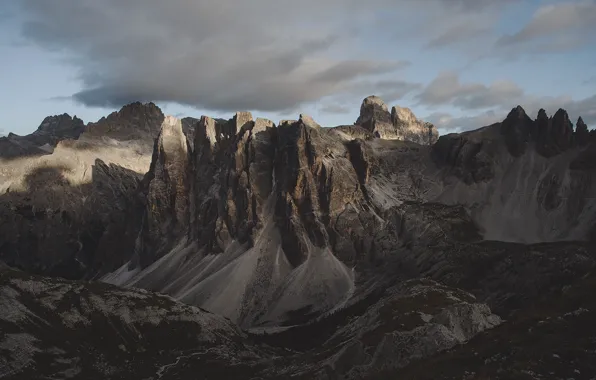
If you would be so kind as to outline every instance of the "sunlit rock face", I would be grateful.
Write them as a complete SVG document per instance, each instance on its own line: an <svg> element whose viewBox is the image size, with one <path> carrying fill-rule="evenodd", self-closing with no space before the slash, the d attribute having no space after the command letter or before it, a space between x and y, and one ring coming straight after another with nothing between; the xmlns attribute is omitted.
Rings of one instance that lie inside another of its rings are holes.
<svg viewBox="0 0 596 380"><path fill-rule="evenodd" d="M415 142L422 145L431 145L435 143L439 135L437 129L430 123L419 120L409 108L404 108L397 106L393 106L390 113L387 106L378 96L369 96L363 100L360 111L360 115L355 124L361 126L369 131L376 137L388 140L398 140Z"/></svg>

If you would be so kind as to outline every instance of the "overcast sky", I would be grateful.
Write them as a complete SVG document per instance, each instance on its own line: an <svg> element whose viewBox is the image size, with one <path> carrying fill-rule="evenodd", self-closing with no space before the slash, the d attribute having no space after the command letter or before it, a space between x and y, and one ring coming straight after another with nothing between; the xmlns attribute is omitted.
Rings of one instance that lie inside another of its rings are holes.
<svg viewBox="0 0 596 380"><path fill-rule="evenodd" d="M390 105L410 106L417 116L436 123L442 132L477 128L503 118L511 108L520 103L533 117L542 106L551 115L560 107L567 109L574 122L581 114L591 128L596 125L596 0L560 1L541 0L299 0L1 0L0 8L0 129L24 135L34 130L45 116L66 112L91 122L131 101L154 101L168 114L197 117L203 114L230 117L235 110L246 110L270 119L295 118L301 111L310 114L324 127L355 122L362 99L368 95L379 95Z"/></svg>

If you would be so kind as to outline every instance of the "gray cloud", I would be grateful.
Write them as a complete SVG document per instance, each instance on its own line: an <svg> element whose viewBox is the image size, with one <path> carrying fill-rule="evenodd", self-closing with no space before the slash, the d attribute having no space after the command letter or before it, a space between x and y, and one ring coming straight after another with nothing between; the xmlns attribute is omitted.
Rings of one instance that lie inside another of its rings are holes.
<svg viewBox="0 0 596 380"><path fill-rule="evenodd" d="M490 25L470 22L468 23L459 23L449 27L442 33L436 36L426 43L426 48L443 48L473 40L482 39L490 35L492 29Z"/></svg>
<svg viewBox="0 0 596 380"><path fill-rule="evenodd" d="M19 4L23 18L23 35L30 41L44 48L59 51L68 56L68 62L77 69L83 90L73 96L75 100L90 106L118 106L134 100L171 102L219 111L246 109L258 111L277 111L289 109L335 94L350 93L360 81L374 81L376 77L406 67L405 61L379 61L358 51L355 39L360 31L397 28L406 22L415 23L409 15L415 12L424 16L416 19L416 23L439 24L431 21L439 14L447 21L452 14L459 21L477 19L479 14L495 8L494 2L487 0L372 0L368 2L357 0L307 0L299 2L292 0L257 0L242 2L234 0L168 0L101 0L20 0ZM421 29L419 35L450 33L437 27ZM386 90L390 98L400 98L405 89ZM391 18L393 22L378 23L379 10L383 10L383 19ZM451 22L443 22L440 28L453 27ZM356 61L337 57L362 57Z"/></svg>
<svg viewBox="0 0 596 380"><path fill-rule="evenodd" d="M332 114L348 114L353 111L351 107L350 107L338 104L330 104L326 105L323 105L323 106L319 108L319 112L323 113Z"/></svg>
<svg viewBox="0 0 596 380"><path fill-rule="evenodd" d="M513 102L522 98L525 92L514 83L507 81L499 81L487 86L479 83L461 83L458 74L452 71L446 71L439 74L417 97L420 104L437 106L438 105L452 105L462 109L469 110L491 108L501 105Z"/></svg>
<svg viewBox="0 0 596 380"><path fill-rule="evenodd" d="M567 2L545 5L537 10L530 21L519 31L513 34L505 35L498 39L496 45L500 48L509 48L512 52L517 48L525 49L529 52L542 53L570 51L586 45L596 44L593 36L596 31L596 1L592 0L583 1Z"/></svg>
<svg viewBox="0 0 596 380"><path fill-rule="evenodd" d="M498 113L492 110L491 110L471 116L461 116L457 117L447 113L433 113L423 119L433 123L439 130L442 134L453 133L457 133L469 130L477 129L481 127L487 126L503 120L504 116L502 112Z"/></svg>

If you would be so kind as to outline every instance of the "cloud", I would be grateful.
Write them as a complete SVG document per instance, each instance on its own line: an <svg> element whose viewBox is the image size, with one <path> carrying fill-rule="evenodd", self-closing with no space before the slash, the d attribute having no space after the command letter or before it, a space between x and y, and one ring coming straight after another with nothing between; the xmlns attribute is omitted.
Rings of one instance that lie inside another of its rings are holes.
<svg viewBox="0 0 596 380"><path fill-rule="evenodd" d="M456 37L464 32L452 29L455 17L458 23L475 19L498 6L491 0L372 0L365 2L358 0L305 0L300 2L287 0L220 1L156 0L20 0L19 4L23 20L23 36L40 47L62 52L78 74L83 90L73 95L75 100L89 106L119 106L132 100L171 102L217 111L248 109L258 111L278 111L290 109L336 94L349 93L360 82L373 82L381 75L391 74L408 66L404 60L380 60L365 52L370 41L359 41L363 31L373 31L378 35L387 30L411 32L411 28L426 25L415 34L428 39L444 34L443 39ZM404 91L386 91L391 98L399 98ZM436 22L436 15L447 21Z"/></svg>
<svg viewBox="0 0 596 380"><path fill-rule="evenodd" d="M502 48L519 48L526 49L530 52L543 53L569 51L588 45L593 45L595 41L592 37L596 31L596 1L589 0L585 1L565 2L545 5L539 8L528 23L516 33L505 35L498 39L496 46Z"/></svg>
<svg viewBox="0 0 596 380"><path fill-rule="evenodd" d="M459 23L449 27L445 31L431 39L431 40L427 42L426 47L431 49L438 48L444 48L472 40L481 39L485 37L490 36L492 28L489 25L470 22L471 23Z"/></svg>
<svg viewBox="0 0 596 380"><path fill-rule="evenodd" d="M480 83L461 83L458 74L452 71L444 71L439 74L417 97L420 104L433 106L444 105L452 105L464 110L472 110L490 108L513 102L523 97L524 91L514 83L509 81L497 81L488 86Z"/></svg>
<svg viewBox="0 0 596 380"><path fill-rule="evenodd" d="M327 105L323 105L323 106L319 108L319 112L323 113L334 114L348 114L353 111L350 107L338 104L329 104Z"/></svg>
<svg viewBox="0 0 596 380"><path fill-rule="evenodd" d="M471 116L461 116L457 117L447 113L434 113L423 119L433 123L439 130L442 134L453 133L457 133L469 130L477 129L481 127L487 126L503 120L504 117L502 113L498 113L492 110L491 110Z"/></svg>

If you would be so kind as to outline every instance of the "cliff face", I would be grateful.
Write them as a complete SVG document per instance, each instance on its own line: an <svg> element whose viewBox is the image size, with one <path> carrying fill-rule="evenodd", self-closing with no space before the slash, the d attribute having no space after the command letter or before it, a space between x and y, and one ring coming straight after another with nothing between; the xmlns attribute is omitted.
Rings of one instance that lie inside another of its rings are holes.
<svg viewBox="0 0 596 380"><path fill-rule="evenodd" d="M596 187L590 170L576 169L577 163L593 145L577 142L573 130L567 143L556 142L556 148L547 144L552 131L566 131L565 120L558 111L545 132L518 107L503 122L475 131L442 137L432 147L409 141L374 137L380 125L392 119L379 99L366 98L359 121L362 125L322 128L305 114L296 121L282 121L276 128L272 122L260 119L254 121L249 113L239 113L229 121L204 117L196 124L193 147L182 150L183 142L176 140L183 158L168 164L163 157L169 157L158 138L152 166L145 221L136 258L105 281L157 290L223 315L245 327L286 323L299 318L314 318L352 298L359 268L386 262L402 249L414 250L418 247L439 247L485 239L526 243L590 239L596 215L592 210ZM394 111L394 120L412 124L416 119L407 111ZM188 217L171 206L178 201L188 205ZM176 136L184 135L178 121ZM427 258L424 265L435 262L436 258ZM162 133L172 128L164 123ZM170 167L167 176L160 167Z"/></svg>

